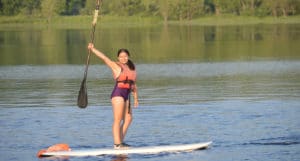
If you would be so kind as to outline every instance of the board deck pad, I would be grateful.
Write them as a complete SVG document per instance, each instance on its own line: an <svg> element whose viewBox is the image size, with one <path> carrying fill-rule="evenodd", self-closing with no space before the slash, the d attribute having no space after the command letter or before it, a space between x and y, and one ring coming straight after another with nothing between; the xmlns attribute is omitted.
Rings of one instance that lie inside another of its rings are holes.
<svg viewBox="0 0 300 161"><path fill-rule="evenodd" d="M41 155L41 157L60 156L75 156L79 157L90 156L111 155L130 154L153 154L160 153L181 152L187 152L197 150L207 149L212 142L204 142L202 143L189 144L175 145L168 145L158 146L138 147L132 147L128 149L123 149L119 150L111 149L105 148L107 149L86 149L78 150L64 151L50 152L46 152Z"/></svg>

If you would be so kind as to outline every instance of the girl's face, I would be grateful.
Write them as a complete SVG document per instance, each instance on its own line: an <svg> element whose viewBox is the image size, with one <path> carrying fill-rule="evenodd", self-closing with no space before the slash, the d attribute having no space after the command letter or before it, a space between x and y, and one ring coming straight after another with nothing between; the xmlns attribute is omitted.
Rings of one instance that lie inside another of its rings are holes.
<svg viewBox="0 0 300 161"><path fill-rule="evenodd" d="M128 58L129 58L126 52L121 52L118 57L119 62L123 64L126 64L128 62Z"/></svg>

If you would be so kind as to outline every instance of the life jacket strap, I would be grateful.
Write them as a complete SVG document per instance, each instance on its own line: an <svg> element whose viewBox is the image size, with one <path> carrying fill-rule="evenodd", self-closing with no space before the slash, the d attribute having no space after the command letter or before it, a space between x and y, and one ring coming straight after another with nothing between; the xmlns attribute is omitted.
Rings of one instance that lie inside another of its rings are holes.
<svg viewBox="0 0 300 161"><path fill-rule="evenodd" d="M123 83L133 85L135 82L133 80L129 80L128 77L128 75L125 80L124 80L119 81L118 79L117 83Z"/></svg>
<svg viewBox="0 0 300 161"><path fill-rule="evenodd" d="M117 83L121 83L130 84L134 84L136 83L132 80L126 80L122 81L117 81Z"/></svg>

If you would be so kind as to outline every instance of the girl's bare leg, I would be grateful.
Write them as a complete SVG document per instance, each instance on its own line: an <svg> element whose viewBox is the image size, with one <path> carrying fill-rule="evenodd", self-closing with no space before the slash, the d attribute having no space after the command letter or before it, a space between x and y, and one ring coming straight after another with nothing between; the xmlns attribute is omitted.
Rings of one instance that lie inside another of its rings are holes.
<svg viewBox="0 0 300 161"><path fill-rule="evenodd" d="M123 125L122 124L123 119L124 121L125 109L125 103L123 98L121 97L114 97L112 98L113 116L114 117L113 120L112 130L113 134L114 144L120 144L122 143L123 133L121 130Z"/></svg>
<svg viewBox="0 0 300 161"><path fill-rule="evenodd" d="M125 110L123 123L121 127L121 132L122 130L121 137L121 141L123 142L126 135L128 129L131 123L133 118L132 119L132 114L131 110L133 109L129 108L129 101L127 100L125 104L126 105Z"/></svg>

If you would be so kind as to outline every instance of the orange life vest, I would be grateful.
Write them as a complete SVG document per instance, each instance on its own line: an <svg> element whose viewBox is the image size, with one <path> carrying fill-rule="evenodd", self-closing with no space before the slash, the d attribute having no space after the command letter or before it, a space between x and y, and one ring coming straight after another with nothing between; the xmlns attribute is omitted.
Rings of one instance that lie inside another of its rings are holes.
<svg viewBox="0 0 300 161"><path fill-rule="evenodd" d="M121 72L119 76L119 77L116 78L117 84L118 87L121 88L130 89L134 90L136 78L136 71L134 70L130 70L128 66L120 63L117 64L121 67Z"/></svg>

